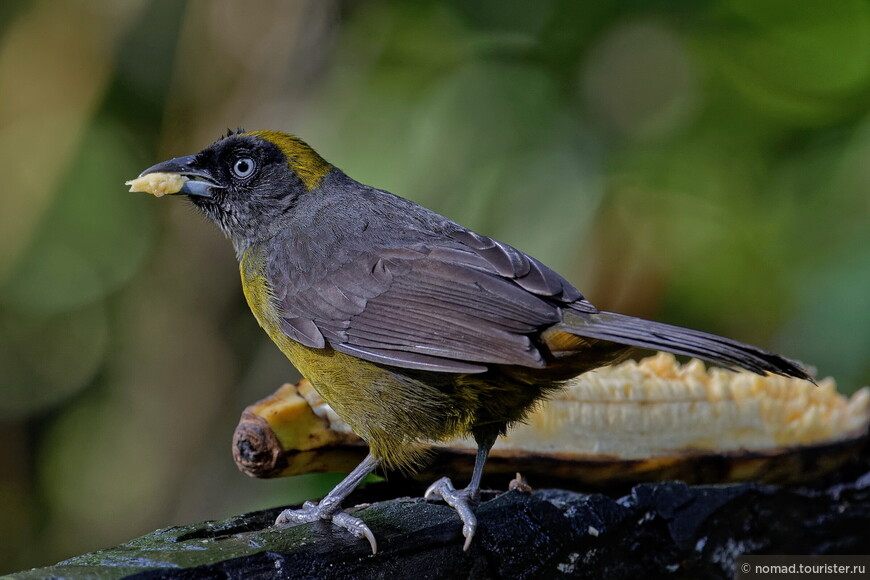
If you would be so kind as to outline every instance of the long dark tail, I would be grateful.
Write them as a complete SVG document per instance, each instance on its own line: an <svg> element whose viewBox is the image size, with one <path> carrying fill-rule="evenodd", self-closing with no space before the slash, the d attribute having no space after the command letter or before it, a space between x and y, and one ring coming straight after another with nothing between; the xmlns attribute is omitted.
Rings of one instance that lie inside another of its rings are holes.
<svg viewBox="0 0 870 580"><path fill-rule="evenodd" d="M778 355L744 343L704 332L609 312L587 313L568 310L557 328L578 336L605 340L617 343L695 357L728 368L741 368L760 374L771 373L784 376L799 378L815 382L800 364Z"/></svg>

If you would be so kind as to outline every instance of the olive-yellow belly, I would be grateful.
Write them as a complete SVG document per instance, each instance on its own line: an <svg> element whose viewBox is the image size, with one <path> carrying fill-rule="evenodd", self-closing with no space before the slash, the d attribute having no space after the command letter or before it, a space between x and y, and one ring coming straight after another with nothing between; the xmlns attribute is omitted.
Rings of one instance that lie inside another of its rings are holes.
<svg viewBox="0 0 870 580"><path fill-rule="evenodd" d="M457 374L409 370L372 363L336 351L328 346L320 349L308 347L288 338L281 329L281 316L264 273L264 263L256 249L250 249L242 258L240 268L245 297L258 322L289 360L352 429L369 444L371 451L391 467L412 468L430 443L468 434L474 426L493 423L506 424L520 420L542 393L541 387L535 388L496 370L479 374Z"/></svg>

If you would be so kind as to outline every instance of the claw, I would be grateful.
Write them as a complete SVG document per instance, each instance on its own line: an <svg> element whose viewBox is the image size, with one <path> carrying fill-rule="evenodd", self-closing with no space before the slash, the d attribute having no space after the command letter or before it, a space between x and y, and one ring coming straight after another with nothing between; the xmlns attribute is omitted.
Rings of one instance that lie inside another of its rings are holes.
<svg viewBox="0 0 870 580"><path fill-rule="evenodd" d="M456 510L463 524L463 535L465 539L463 550L468 551L477 528L477 520L471 507L474 492L467 489L457 491L449 478L445 477L433 483L425 492L424 498L428 500L435 499L441 499Z"/></svg>
<svg viewBox="0 0 870 580"><path fill-rule="evenodd" d="M339 511L333 515L331 519L333 524L343 528L359 539L365 538L369 541L373 554L377 554L377 544L374 536L369 527L360 519L350 515L343 511Z"/></svg>
<svg viewBox="0 0 870 580"><path fill-rule="evenodd" d="M364 535L369 542L372 550L372 554L375 555L377 552L377 543L374 535L368 527L368 526L364 525L362 531Z"/></svg>
<svg viewBox="0 0 870 580"><path fill-rule="evenodd" d="M310 501L306 501L301 509L296 510L288 509L280 513L275 522L276 525L284 525L288 524L292 526L322 520L327 520L350 533L355 537L360 539L364 538L368 540L373 554L377 554L377 542L369 527L360 519L338 509L338 505L328 505L322 506Z"/></svg>
<svg viewBox="0 0 870 580"><path fill-rule="evenodd" d="M466 537L463 548L463 551L468 551L475 532L475 528L468 528L468 526L463 526L463 535Z"/></svg>

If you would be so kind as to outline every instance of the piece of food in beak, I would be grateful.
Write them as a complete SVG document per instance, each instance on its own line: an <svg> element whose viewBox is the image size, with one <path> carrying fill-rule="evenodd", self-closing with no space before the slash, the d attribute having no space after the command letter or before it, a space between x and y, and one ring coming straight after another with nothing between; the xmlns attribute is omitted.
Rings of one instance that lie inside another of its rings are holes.
<svg viewBox="0 0 870 580"><path fill-rule="evenodd" d="M130 192L144 192L159 197L166 195L178 193L189 179L188 177L175 173L166 173L156 172L147 174L125 182L126 185L130 186Z"/></svg>

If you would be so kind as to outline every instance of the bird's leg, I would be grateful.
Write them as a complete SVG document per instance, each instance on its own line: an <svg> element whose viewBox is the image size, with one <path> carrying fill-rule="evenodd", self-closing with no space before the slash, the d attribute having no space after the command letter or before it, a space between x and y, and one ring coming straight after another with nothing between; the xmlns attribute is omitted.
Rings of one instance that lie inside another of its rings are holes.
<svg viewBox="0 0 870 580"><path fill-rule="evenodd" d="M350 474L337 485L318 503L310 501L305 502L302 508L297 510L289 509L283 511L277 518L275 524L280 525L286 524L295 525L321 520L329 520L335 525L345 529L358 538L366 538L370 543L373 554L377 552L377 545L374 535L366 524L360 519L352 516L341 510L341 504L366 476L375 470L380 463L380 459L376 458L370 453Z"/></svg>
<svg viewBox="0 0 870 580"><path fill-rule="evenodd" d="M448 477L443 477L432 484L425 492L424 499L441 499L456 510L463 523L463 534L465 538L464 551L468 550L477 528L477 520L471 506L478 502L480 495L480 487L484 466L490 450L494 444L500 431L498 427L489 427L476 430L473 433L478 446L471 481L465 489L457 491Z"/></svg>

